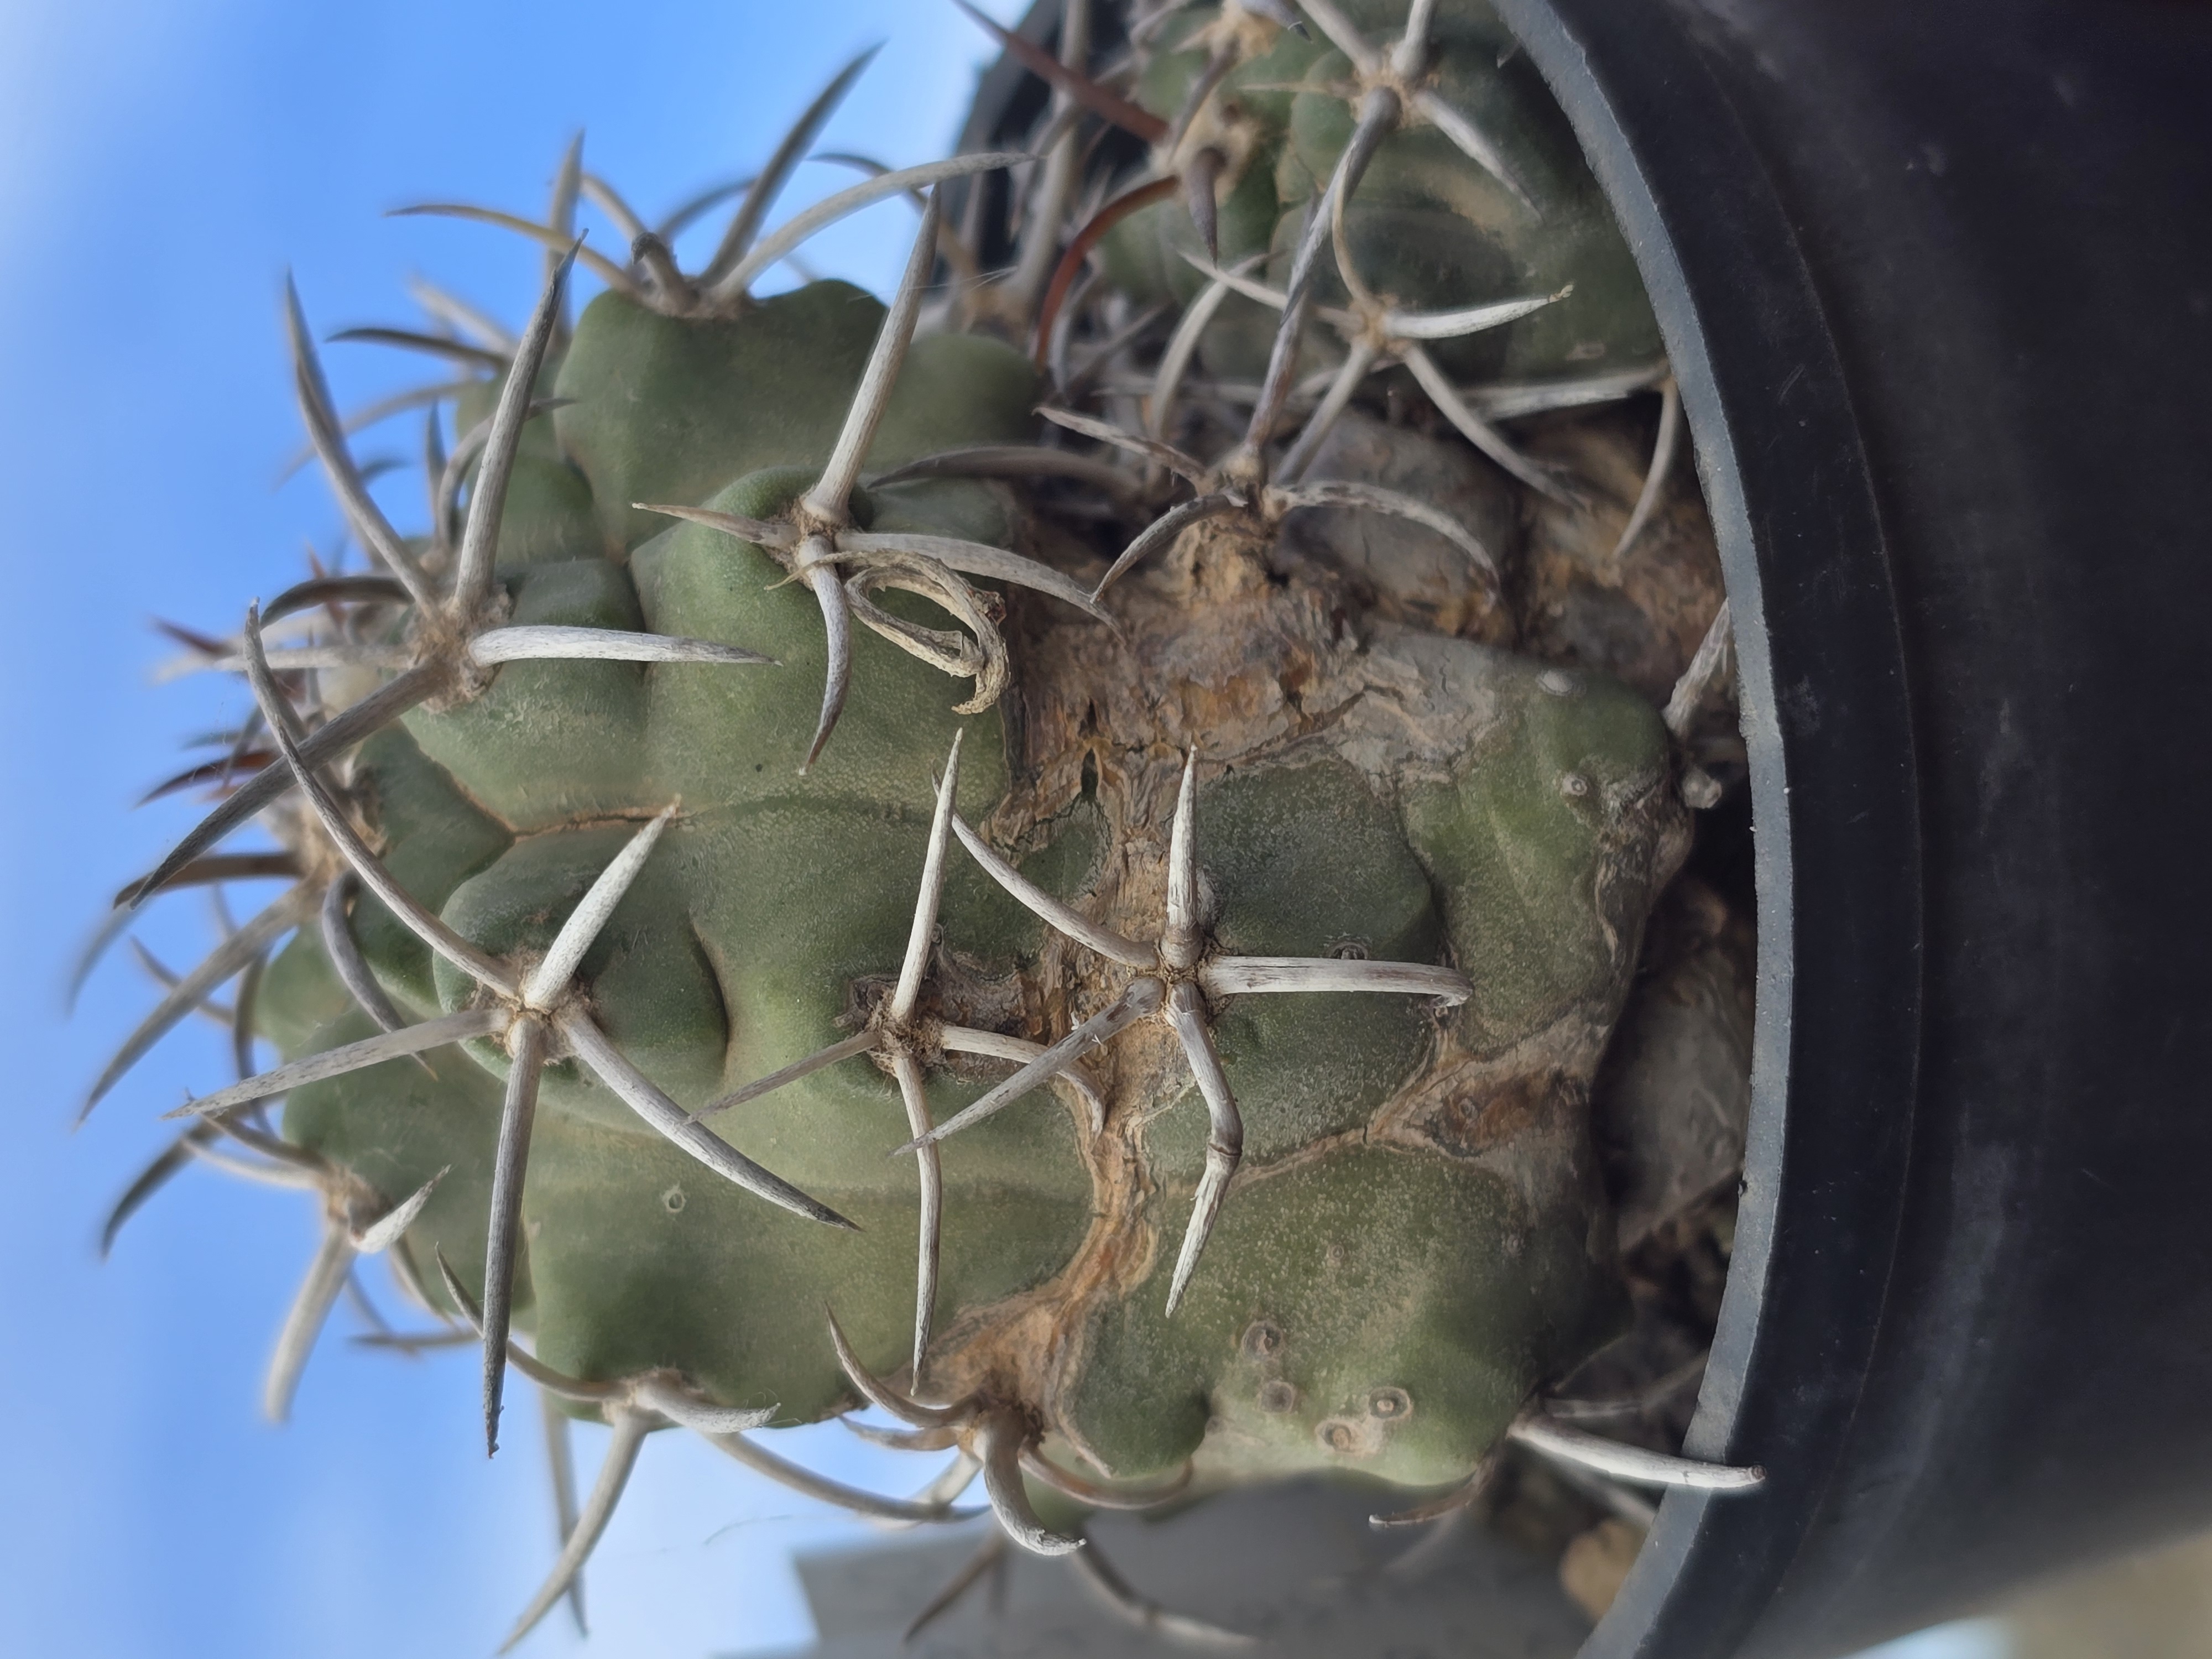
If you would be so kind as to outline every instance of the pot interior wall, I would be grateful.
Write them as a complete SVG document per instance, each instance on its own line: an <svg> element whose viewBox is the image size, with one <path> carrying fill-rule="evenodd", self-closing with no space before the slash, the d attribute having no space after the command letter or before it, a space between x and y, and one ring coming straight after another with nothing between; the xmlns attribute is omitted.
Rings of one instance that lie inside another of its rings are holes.
<svg viewBox="0 0 2212 1659"><path fill-rule="evenodd" d="M1589 0L1499 0L1579 132L1637 249L1683 391L1736 618L1756 823L1761 964L1753 1133L1729 1291L1690 1450L1767 1466L1767 1488L1744 1500L1670 1495L1642 1559L1587 1655L1831 1655L1954 1613L2053 1565L2107 1554L2212 1520L2212 1288L2193 1177L2212 1150L2198 1074L2212 988L2201 937L2212 901L2196 836L2209 793L2200 768L2178 776L2167 745L2212 711L2197 626L2212 597L2199 547L2212 507L2203 376L2212 370L2203 271L2212 267L2211 18L2191 8L1719 3L1625 7Z"/></svg>

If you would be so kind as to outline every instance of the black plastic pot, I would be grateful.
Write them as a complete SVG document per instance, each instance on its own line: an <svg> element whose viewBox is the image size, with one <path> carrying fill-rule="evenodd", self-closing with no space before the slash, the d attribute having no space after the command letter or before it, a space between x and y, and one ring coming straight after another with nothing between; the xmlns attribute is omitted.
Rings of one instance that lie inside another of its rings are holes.
<svg viewBox="0 0 2212 1659"><path fill-rule="evenodd" d="M1892 0L1498 0L1570 114L1638 249L1680 380L1738 621L1758 842L1761 974L1753 1150L1729 1295L1692 1447L1767 1465L1768 1488L1736 1503L1670 1497L1634 1576L1588 1650L1592 1656L1826 1655L1936 1618L2039 1571L2212 1522L2212 879L2205 854L2212 689L2212 9L2174 4L1908 4Z"/></svg>
<svg viewBox="0 0 2212 1659"><path fill-rule="evenodd" d="M2212 1522L2212 7L1867 0L1494 0L1573 120L1638 254L1682 388L1738 625L1757 848L1761 971L1752 1146L1729 1293L1690 1449L1768 1468L1767 1487L1749 1498L1672 1494L1626 1588L1585 1651L1591 1659L1832 1655L1940 1618L2046 1570Z"/></svg>

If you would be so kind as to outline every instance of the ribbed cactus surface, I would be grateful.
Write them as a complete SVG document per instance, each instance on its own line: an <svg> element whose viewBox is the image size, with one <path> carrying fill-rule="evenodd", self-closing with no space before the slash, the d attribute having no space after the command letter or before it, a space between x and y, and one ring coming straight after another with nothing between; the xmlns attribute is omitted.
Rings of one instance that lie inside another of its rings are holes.
<svg viewBox="0 0 2212 1659"><path fill-rule="evenodd" d="M1081 5L1062 29L1052 155L986 155L864 179L845 204L963 181L966 222L931 201L891 305L835 281L755 298L750 287L808 226L764 232L767 206L851 73L813 109L696 273L570 154L545 222L545 295L518 336L396 335L489 370L429 430L430 526L402 536L361 481L295 301L292 334L306 422L370 565L281 595L209 661L248 677L259 715L230 739L242 788L131 895L281 869L297 884L173 992L100 1087L223 979L279 1068L195 1102L185 1139L127 1204L194 1152L319 1192L326 1240L281 1341L269 1399L278 1415L356 1255L385 1251L429 1313L482 1333L487 1435L495 1441L509 1367L617 1437L522 1634L574 1582L646 1432L672 1425L864 1513L939 1520L978 1472L1010 1537L1048 1554L1080 1547L1084 1514L1320 1469L1368 1475L1445 1508L1474 1492L1509 1432L1557 1456L1631 1462L1531 1413L1536 1395L1622 1330L1627 1310L1589 1101L1653 907L1690 846L1688 722L1573 653L1514 651L1542 629L1504 544L1534 503L1588 517L1590 487L1528 456L1498 422L1660 385L1665 364L1631 260L1557 111L1479 6L1357 6L1246 4L1138 21L1120 90L1090 78ZM758 1432L876 1405L904 1444L959 1453L947 1476L911 1500L846 1492L783 1462ZM572 325L566 300L580 191L631 241ZM980 207L1011 171L1023 229L1011 276L979 282ZM1151 145L1135 182L1083 177L1093 108ZM1398 484L1443 469L1503 495L1496 524ZM1743 1474L1640 1455L1640 1478L1741 1485ZM1724 617L1674 698L1689 708L1714 678ZM278 854L212 850L258 811ZM1287 527L1359 522L1364 552ZM1442 558L1449 605L1407 594Z"/></svg>

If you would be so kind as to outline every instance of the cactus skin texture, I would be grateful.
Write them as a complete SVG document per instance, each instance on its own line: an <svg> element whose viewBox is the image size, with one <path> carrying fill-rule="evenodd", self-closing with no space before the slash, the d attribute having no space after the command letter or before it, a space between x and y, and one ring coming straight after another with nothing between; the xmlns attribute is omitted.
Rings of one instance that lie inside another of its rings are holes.
<svg viewBox="0 0 2212 1659"><path fill-rule="evenodd" d="M942 310L915 335L943 226L933 200L892 306L834 281L753 300L742 235L693 276L646 237L570 329L558 257L532 325L454 410L457 450L429 536L403 541L358 491L296 312L301 399L354 527L385 573L295 589L237 641L274 755L242 797L266 809L298 886L149 1020L152 1036L241 968L240 1019L286 1066L200 1102L179 1148L319 1192L330 1220L270 1383L278 1416L354 1255L382 1249L428 1311L484 1335L487 1435L495 1441L508 1365L617 1441L518 1639L572 1587L645 1432L678 1425L816 1495L902 1519L940 1519L977 1472L1009 1536L1045 1554L1082 1547L1084 1515L1320 1469L1463 1503L1507 1437L1589 1462L1531 1402L1626 1325L1611 1214L1589 1136L1590 1084L1632 981L1644 922L1690 845L1674 737L1650 700L1601 672L1518 657L1492 555L1462 526L1401 495L1297 480L1361 376L1281 454L1282 388L1217 466L1157 447L1115 486L1124 518L1171 520L1115 560L1054 514L1134 437L1091 423L1107 447L1041 447L1036 404L1059 396L1023 352ZM1559 372L1601 337L1610 362L1657 350L1632 268L1560 125L1482 11L1446 6L1421 85L1504 125L1507 183L1419 125L1386 136L1343 222L1372 300L1458 374ZM1300 210L1346 150L1352 59L1239 9L1182 19L1140 83L1155 110L1184 102L1209 50L1241 52L1200 128L1238 152L1219 184L1224 262L1264 252L1286 271L1328 226ZM1318 565L1277 559L1282 519L1326 504L1457 547L1482 578L1462 635L1407 626ZM904 1443L962 1453L951 1478L913 1501L844 1492L781 1462L747 1431L818 1420L872 1401L905 1420ZM1118 233L1119 305L1209 281L1180 258L1200 234L1167 204ZM1295 295L1237 301L1205 344L1208 374L1296 358L1307 322ZM1466 337L1403 323L1535 281L1579 296ZM222 875L222 814L134 894ZM1722 1487L1757 1477L1648 1455L1631 1477ZM573 153L541 240L567 250L579 165ZM885 192L1018 158L963 160L881 181ZM1159 490L1160 465L1192 479L1191 504ZM1524 179L1548 209L1540 226L1512 200Z"/></svg>
<svg viewBox="0 0 2212 1659"><path fill-rule="evenodd" d="M1364 280L1413 307L1444 308L1480 295L1574 290L1555 306L1508 330L1447 342L1434 354L1455 379L1516 380L1601 369L1632 371L1659 362L1664 351L1632 255L1559 110L1486 5L1440 6L1433 22L1426 87L1492 140L1499 170L1476 164L1431 122L1401 125L1382 141L1346 216L1346 244ZM1218 156L1218 264L1231 268L1252 259L1278 288L1287 280L1300 226L1352 139L1360 108L1356 65L1326 29L1276 32L1263 51L1245 21L1243 58L1177 144L1182 156L1212 148ZM1188 215L1164 203L1131 216L1107 242L1115 277L1135 294L1190 300L1205 284L1193 261L1207 254ZM1179 12L1149 65L1136 97L1149 112L1170 121L1182 110L1214 52L1241 32L1218 8ZM1206 368L1227 377L1255 375L1266 360L1274 319L1247 299L1226 304L1205 342ZM1403 25L1405 8L1382 0L1340 0L1338 14L1362 38L1383 46ZM1322 270L1316 297L1341 306L1346 288L1336 270ZM1309 344L1323 351L1335 343L1319 334Z"/></svg>

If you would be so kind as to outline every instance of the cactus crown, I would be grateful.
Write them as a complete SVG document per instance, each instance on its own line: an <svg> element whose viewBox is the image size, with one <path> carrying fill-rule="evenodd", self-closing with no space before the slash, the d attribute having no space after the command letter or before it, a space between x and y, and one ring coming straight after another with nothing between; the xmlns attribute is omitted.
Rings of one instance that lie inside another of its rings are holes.
<svg viewBox="0 0 2212 1659"><path fill-rule="evenodd" d="M320 1194L325 1239L280 1338L266 1401L278 1417L357 1255L385 1252L423 1308L479 1343L489 1443L511 1368L615 1438L516 1640L571 1590L647 1431L675 1425L813 1496L894 1520L944 1520L975 1474L1009 1538L1045 1554L1082 1547L1084 1515L1316 1468L1426 1492L1415 1519L1468 1502L1505 1438L1620 1474L1626 1453L1545 1419L1534 1400L1620 1327L1624 1304L1587 1122L1589 1085L1631 983L1644 921L1689 842L1674 718L1603 674L1519 656L1502 553L1449 505L1327 464L1375 388L1414 398L1532 495L1579 511L1576 486L1512 444L1499 420L1665 385L1659 478L1679 422L1633 269L1556 116L1477 7L1258 3L1140 22L1119 89L1091 79L1078 4L1055 58L1008 36L1060 88L1046 158L996 151L872 176L770 231L769 207L867 58L851 63L801 117L696 273L570 150L545 223L457 207L544 245L543 297L512 337L432 301L461 331L356 331L487 370L427 436L428 534L401 535L354 463L296 295L288 312L302 416L372 573L314 575L201 654L253 689L211 816L125 897L258 874L295 884L171 988L90 1097L233 976L241 1054L265 1036L283 1063L191 1103L178 1146L131 1188L110 1227L191 1158ZM1460 626L1424 629L1336 574L1285 565L1286 520L1357 514L1383 544L1441 547L1465 593ZM890 307L835 282L756 300L753 283L820 226L883 196L925 191L919 234ZM958 1456L915 1498L854 1492L788 1464L751 1435L865 1405L891 1414L893 1443ZM1150 146L1146 176L1082 216L1081 130L1103 118ZM1024 233L1003 282L972 283L987 176L1021 175ZM1628 1476L1727 1486L1751 1477L1650 1454ZM586 198L630 240L627 263L597 254L573 230ZM563 295L578 262L606 285L572 325ZM213 850L258 813L280 851ZM970 187L963 228L939 203L951 180ZM1135 531L1094 548L1083 522Z"/></svg>

